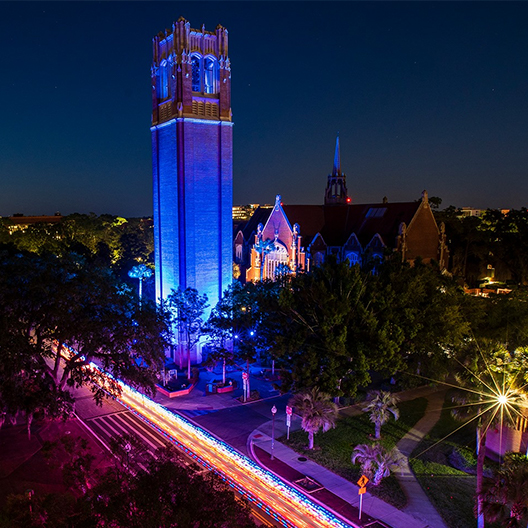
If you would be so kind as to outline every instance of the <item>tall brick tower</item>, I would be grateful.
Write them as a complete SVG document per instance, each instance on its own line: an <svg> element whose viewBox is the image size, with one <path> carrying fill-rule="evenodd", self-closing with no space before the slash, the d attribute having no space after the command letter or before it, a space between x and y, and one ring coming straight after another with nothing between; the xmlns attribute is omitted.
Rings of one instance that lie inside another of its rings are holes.
<svg viewBox="0 0 528 528"><path fill-rule="evenodd" d="M228 31L219 25L214 32L192 29L188 21L181 17L172 27L172 31L161 32L153 39L152 90L152 141L156 294L158 299L166 298L173 289L191 287L208 296L212 308L232 279L232 145L231 74L228 53Z"/></svg>

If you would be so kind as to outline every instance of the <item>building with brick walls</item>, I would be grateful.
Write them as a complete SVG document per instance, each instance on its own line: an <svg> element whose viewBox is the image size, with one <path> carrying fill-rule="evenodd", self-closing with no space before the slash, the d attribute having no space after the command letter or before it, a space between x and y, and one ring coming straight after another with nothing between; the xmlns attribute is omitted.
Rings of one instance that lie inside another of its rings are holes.
<svg viewBox="0 0 528 528"><path fill-rule="evenodd" d="M191 287L206 295L211 306L215 305L232 279L232 144L231 71L228 53L228 31L220 25L213 32L202 29L192 29L188 21L181 17L170 29L160 33L153 39L152 88L152 139L156 297L164 300L174 289ZM199 350L192 361L200 361Z"/></svg>
<svg viewBox="0 0 528 528"><path fill-rule="evenodd" d="M426 263L437 261L441 269L446 269L448 258L444 226L437 227L425 190L419 201L391 203L384 198L381 203L365 204L352 204L347 189L345 176L341 171L338 139L332 174L328 176L324 205L283 205L279 194L272 209L257 209L248 223L237 231L234 241L235 262L240 267L242 280L274 279L278 274L309 270L312 266L321 264L328 255L334 255L340 260L348 259L351 264L373 265L391 252L397 252L403 260L411 263L419 257Z"/></svg>

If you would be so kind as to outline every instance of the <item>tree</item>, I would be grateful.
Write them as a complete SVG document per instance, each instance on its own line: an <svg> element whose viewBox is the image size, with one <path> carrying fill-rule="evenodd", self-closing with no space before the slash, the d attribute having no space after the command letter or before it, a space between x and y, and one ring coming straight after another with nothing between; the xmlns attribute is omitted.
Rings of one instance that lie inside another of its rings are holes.
<svg viewBox="0 0 528 528"><path fill-rule="evenodd" d="M303 387L315 386L327 393L338 396L352 396L356 394L358 387L366 385L370 380L369 370L384 357L388 365L396 351L386 344L391 340L382 341L370 304L370 282L375 279L371 274L362 272L358 266L349 266L347 262L339 262L334 258L328 258L321 266L317 266L309 273L297 274L281 291L279 301L282 329L277 330L276 338L283 356L289 358L290 376L281 383L284 390L298 390Z"/></svg>
<svg viewBox="0 0 528 528"><path fill-rule="evenodd" d="M395 450L388 451L380 444L360 444L355 447L351 459L353 464L360 463L362 473L368 477L373 485L377 486L381 483L382 479L390 475L391 471L400 466L400 459Z"/></svg>
<svg viewBox="0 0 528 528"><path fill-rule="evenodd" d="M208 307L206 295L200 295L196 289L192 288L182 289L180 286L177 291L173 290L167 299L165 305L168 309L172 317L173 328L177 329L178 335L178 344L180 348L180 369L183 368L183 361L181 347L182 343L185 342L187 351L187 378L191 380L191 351L205 332L205 324L203 318L206 308Z"/></svg>
<svg viewBox="0 0 528 528"><path fill-rule="evenodd" d="M396 421L399 417L399 411L396 406L398 402L398 397L387 391L379 391L370 391L368 395L368 403L361 409L365 412L369 414L370 421L375 424L375 438L379 440L381 433L381 426L388 422L391 415L391 413Z"/></svg>
<svg viewBox="0 0 528 528"><path fill-rule="evenodd" d="M83 494L92 487L92 480L97 476L98 472L92 468L95 458L90 451L87 439L70 435L66 435L53 442L46 441L43 446L42 453L47 460L48 464L61 470L65 486L74 490L78 490Z"/></svg>
<svg viewBox="0 0 528 528"><path fill-rule="evenodd" d="M128 273L128 276L131 278L138 279L139 285L139 300L141 305L142 295L142 288L143 280L151 277L153 273L151 269L144 264L138 264L140 265L133 266Z"/></svg>
<svg viewBox="0 0 528 528"><path fill-rule="evenodd" d="M157 451L155 457L143 458L141 462L129 465L126 461L102 472L92 487L83 485L84 465L88 462L83 454L80 458L76 452L63 451L58 459L52 456L50 464L61 460L62 470L70 476L64 475L65 482L70 479L73 491L80 487L85 490L82 494L68 492L43 495L38 493L29 498L27 494L8 497L7 504L0 516L0 525L11 528L75 526L75 528L86 528L107 526L134 528L197 528L224 528L228 527L255 528L248 502L244 499L238 499L231 488L212 472L200 472L198 466L186 463L181 456L173 447L168 446ZM73 444L85 450L77 440ZM72 467L75 478L71 479Z"/></svg>
<svg viewBox="0 0 528 528"><path fill-rule="evenodd" d="M93 512L87 512L90 518L95 518L109 526L125 526L129 528L168 527L174 526L175 518L179 527L188 528L199 526L218 528L233 526L244 528L254 528L248 503L244 500L236 499L232 490L212 472L200 473L191 470L184 465L180 455L172 448L158 450L156 458L152 458L146 465L146 469L139 468L135 475L115 468L107 472L99 484L92 489L88 498Z"/></svg>
<svg viewBox="0 0 528 528"><path fill-rule="evenodd" d="M527 379L528 351L521 349L511 353L496 343L482 341L479 347L474 341L463 353L463 360L459 361L460 370L456 377L461 389L452 399L459 406L451 412L455 418L477 424L477 480L476 487L478 527L484 528L484 464L486 456L486 441L489 428L493 426L502 427L510 424L522 415L521 410L528 408L528 401L524 389Z"/></svg>
<svg viewBox="0 0 528 528"><path fill-rule="evenodd" d="M504 464L500 466L493 479L485 484L482 492L483 510L485 519L490 522L499 522L504 528L526 528L528 521L528 460L526 456L514 453L508 453L505 457Z"/></svg>
<svg viewBox="0 0 528 528"><path fill-rule="evenodd" d="M381 348L390 351L379 359L371 358L371 368L391 375L398 371L408 383L416 381L416 375L437 380L449 373L449 364L446 357L460 348L471 334L464 309L465 295L451 277L441 273L439 269L433 265L427 265L417 259L412 266L397 259L391 259L380 266L378 276L371 283L370 307L377 322L377 330Z"/></svg>
<svg viewBox="0 0 528 528"><path fill-rule="evenodd" d="M14 413L18 410L25 412L29 422L36 411L52 416L65 416L71 411L73 400L69 388L89 384L97 401L107 395L101 386L96 385L97 372L86 367L93 361L105 370L136 388L142 388L152 395L155 389L155 375L164 359L167 327L164 314L147 302L140 310L129 288L117 282L110 271L88 265L84 259L73 254L63 257L4 251L0 260L0 357L0 401Z"/></svg>
<svg viewBox="0 0 528 528"><path fill-rule="evenodd" d="M321 429L325 432L335 427L338 414L338 410L336 405L327 394L320 392L317 388L313 388L296 394L289 400L289 406L293 407L296 413L300 415L302 419L302 427L304 431L308 433L308 438L309 442L308 449L314 449L314 435Z"/></svg>

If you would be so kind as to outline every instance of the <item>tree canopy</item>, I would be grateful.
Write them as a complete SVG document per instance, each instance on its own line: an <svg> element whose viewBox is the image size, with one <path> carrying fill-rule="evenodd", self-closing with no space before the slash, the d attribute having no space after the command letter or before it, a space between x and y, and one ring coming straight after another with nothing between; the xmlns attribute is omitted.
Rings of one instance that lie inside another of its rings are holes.
<svg viewBox="0 0 528 528"><path fill-rule="evenodd" d="M105 396L103 389L91 383L95 373L86 367L93 361L105 370L135 387L141 387L148 393L153 393L156 373L162 364L166 347L167 326L164 314L147 302L140 307L137 298L128 287L117 281L108 269L95 267L78 255L70 254L63 257L47 254L42 255L3 250L0 260L0 403L7 412L25 411L28 418L40 410L55 416L69 413L73 402L69 392L69 387L89 384L97 400Z"/></svg>

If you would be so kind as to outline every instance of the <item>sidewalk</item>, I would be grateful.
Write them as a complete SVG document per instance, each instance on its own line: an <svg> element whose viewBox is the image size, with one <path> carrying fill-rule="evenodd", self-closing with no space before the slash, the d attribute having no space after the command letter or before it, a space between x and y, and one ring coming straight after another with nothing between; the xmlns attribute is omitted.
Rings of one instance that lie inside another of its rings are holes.
<svg viewBox="0 0 528 528"><path fill-rule="evenodd" d="M268 421L252 431L247 440L247 453L259 463L308 495L315 501L329 508L353 526L371 526L375 528L386 526L394 528L446 528L445 524L421 488L409 467L406 459L400 475L396 475L408 498L408 505L401 511L367 492L363 496L362 517L359 521L359 503L358 486L346 480L276 441L274 445L274 461L271 460L271 444L272 422ZM242 394L241 369L233 369L226 374L239 382L238 389L229 395L205 394L205 384L215 379L221 378L221 374L201 371L199 384L189 395L171 399L158 394L155 399L161 404L176 411L213 411L251 404L243 404L236 398ZM429 401L425 416L400 441L397 447L406 458L439 418L443 400L444 392L435 387L426 386L397 393L401 402L425 396ZM264 399L279 395L270 382L259 376L260 366L251 368L251 388L259 391ZM307 476L321 484L320 488L310 492L294 483ZM361 414L363 402L339 409L340 415L353 416ZM275 439L286 434L286 426L282 420L275 420ZM300 429L300 420L293 420L291 431Z"/></svg>
<svg viewBox="0 0 528 528"><path fill-rule="evenodd" d="M362 518L359 522L359 503L358 486L300 455L279 442L275 441L273 452L275 460L271 461L271 434L272 422L270 421L252 433L248 440L248 450L254 459L267 468L307 494L307 491L295 483L306 475L320 484L323 488L308 494L313 500L326 506L355 526L367 526L377 519L392 528L446 528L446 525L421 488L406 462L405 466L400 475L396 475L405 491L409 501L405 509L401 511L368 493L363 494ZM418 443L437 421L440 415L445 392L432 387L426 387L400 393L400 401L426 396L429 401L425 416L398 442L398 450L406 457L410 454ZM275 439L287 433L284 423L275 421ZM353 415L361 413L360 404L341 410L342 414ZM299 421L292 423L292 431L300 428ZM378 523L371 526L383 526Z"/></svg>
<svg viewBox="0 0 528 528"><path fill-rule="evenodd" d="M306 493L304 489L293 482L307 476L321 484L325 488L314 493L307 493L311 498L327 507L342 517L353 526L366 526L378 520L393 528L425 528L429 525L401 511L368 493L363 494L362 518L359 522L359 502L358 487L345 479L309 460L302 456L277 441L274 444L274 461L270 460L271 446L271 436L260 430L256 430L249 439L250 451L255 459L263 466L282 477L295 487ZM275 431L279 436L283 433ZM378 523L377 528L383 526Z"/></svg>
<svg viewBox="0 0 528 528"><path fill-rule="evenodd" d="M423 520L430 526L442 528L448 528L437 511L431 504L429 500L408 464L408 458L423 438L432 428L436 424L440 417L446 392L444 389L431 394L427 397L428 403L424 417L416 423L414 427L399 441L396 447L399 452L403 457L404 463L400 471L396 473L396 477L404 489L406 493L408 501L404 509L405 512Z"/></svg>
<svg viewBox="0 0 528 528"><path fill-rule="evenodd" d="M237 398L241 397L243 393L242 375L243 369L230 367L226 373L226 377L237 381L237 387L232 393L224 394L206 394L206 385L213 381L222 379L222 372L218 369L211 371L201 370L199 380L193 391L188 395L176 397L171 399L158 392L153 400L168 408L175 410L216 410L243 405ZM251 390L258 390L262 399L274 397L279 395L279 391L272 387L272 383L258 376L263 367L251 365L250 370L251 376L250 378Z"/></svg>

